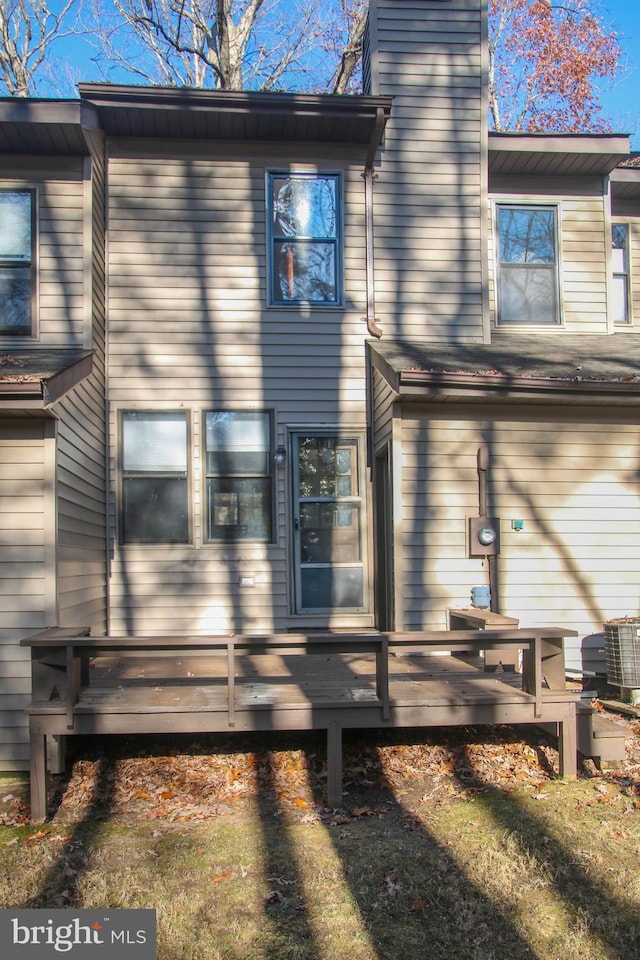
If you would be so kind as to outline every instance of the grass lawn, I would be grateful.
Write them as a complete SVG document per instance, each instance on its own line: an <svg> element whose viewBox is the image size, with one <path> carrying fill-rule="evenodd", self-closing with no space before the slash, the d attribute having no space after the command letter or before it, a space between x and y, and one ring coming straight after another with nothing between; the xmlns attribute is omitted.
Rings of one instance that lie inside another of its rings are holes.
<svg viewBox="0 0 640 960"><path fill-rule="evenodd" d="M451 960L635 960L640 954L640 723L629 723L629 761L616 771L587 770L571 785L554 779L555 750L543 740L522 739L521 731L472 729L447 734L436 731L345 737L345 807L332 811L323 804L325 770L322 738L249 738L245 741L154 741L155 751L133 752L132 742L118 741L106 757L97 755L85 744L67 779L60 782L51 821L29 824L23 783L0 781L0 907L154 907L158 913L158 960Z"/></svg>

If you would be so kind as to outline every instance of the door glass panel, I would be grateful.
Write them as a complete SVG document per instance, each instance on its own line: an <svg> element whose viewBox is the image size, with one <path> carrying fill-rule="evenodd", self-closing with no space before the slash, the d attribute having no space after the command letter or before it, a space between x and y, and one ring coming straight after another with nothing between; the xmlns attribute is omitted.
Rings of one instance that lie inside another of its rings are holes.
<svg viewBox="0 0 640 960"><path fill-rule="evenodd" d="M358 441L354 438L325 435L316 437L297 437L294 446L296 508L295 540L296 572L296 612L343 609L362 610L365 604L364 577L362 555L361 503L358 478Z"/></svg>
<svg viewBox="0 0 640 960"><path fill-rule="evenodd" d="M359 504L324 503L306 503L301 505L300 514L301 546L301 563L321 563L352 562L360 560L360 543Z"/></svg>
<svg viewBox="0 0 640 960"><path fill-rule="evenodd" d="M364 606L363 587L363 567L303 567L301 571L301 604L303 608L312 609L321 609L360 608Z"/></svg>
<svg viewBox="0 0 640 960"><path fill-rule="evenodd" d="M306 437L300 439L299 452L299 491L301 497L319 497L358 496L357 473L355 469L357 445L357 440L331 437Z"/></svg>

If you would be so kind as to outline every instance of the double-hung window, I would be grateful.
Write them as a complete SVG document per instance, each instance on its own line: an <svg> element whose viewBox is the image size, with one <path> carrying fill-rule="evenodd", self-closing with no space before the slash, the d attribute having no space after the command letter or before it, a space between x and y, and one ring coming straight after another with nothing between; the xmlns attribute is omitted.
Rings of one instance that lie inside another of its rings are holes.
<svg viewBox="0 0 640 960"><path fill-rule="evenodd" d="M341 299L340 202L340 180L337 175L301 173L275 174L269 175L268 194L270 221L270 301L274 304L288 304L303 303L337 305Z"/></svg>
<svg viewBox="0 0 640 960"><path fill-rule="evenodd" d="M0 334L8 335L31 336L33 327L34 275L34 193L30 190L0 190Z"/></svg>
<svg viewBox="0 0 640 960"><path fill-rule="evenodd" d="M122 413L121 428L122 499L121 521L123 543L189 543L188 438L187 414L180 411L128 411Z"/></svg>
<svg viewBox="0 0 640 960"><path fill-rule="evenodd" d="M612 228L613 294L613 319L615 325L624 325L630 323L629 298L629 273L628 242L629 238L628 223L613 223Z"/></svg>
<svg viewBox="0 0 640 960"><path fill-rule="evenodd" d="M557 208L553 206L498 204L497 209L498 259L498 324L503 325L551 325L560 323L557 240Z"/></svg>
<svg viewBox="0 0 640 960"><path fill-rule="evenodd" d="M261 411L210 411L205 413L204 433L205 439L206 503L206 540L211 541L230 541L247 540L270 541L272 537L272 463L272 426L270 413Z"/></svg>

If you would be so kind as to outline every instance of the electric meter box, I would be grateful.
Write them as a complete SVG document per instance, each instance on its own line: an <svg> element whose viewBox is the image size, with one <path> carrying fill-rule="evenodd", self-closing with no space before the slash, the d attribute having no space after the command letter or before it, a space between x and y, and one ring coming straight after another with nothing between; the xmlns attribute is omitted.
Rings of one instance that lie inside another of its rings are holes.
<svg viewBox="0 0 640 960"><path fill-rule="evenodd" d="M469 529L468 534L469 556L478 557L497 555L500 549L500 518L481 516L469 518Z"/></svg>

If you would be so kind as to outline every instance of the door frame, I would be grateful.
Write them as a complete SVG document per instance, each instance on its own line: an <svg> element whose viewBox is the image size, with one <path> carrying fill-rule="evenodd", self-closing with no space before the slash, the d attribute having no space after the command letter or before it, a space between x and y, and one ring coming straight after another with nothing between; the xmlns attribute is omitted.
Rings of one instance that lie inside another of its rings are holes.
<svg viewBox="0 0 640 960"><path fill-rule="evenodd" d="M394 547L392 461L392 445L388 442L374 454L373 502L374 508L374 589L375 625L378 630L391 632L395 627L395 554Z"/></svg>
<svg viewBox="0 0 640 960"><path fill-rule="evenodd" d="M304 622L310 626L363 627L373 625L372 553L371 540L370 493L371 485L368 481L365 461L366 455L366 431L361 425L356 427L329 425L325 424L287 424L286 431L287 448L290 467L288 473L289 491L287 517L288 531L288 574L290 605L290 616L297 625ZM297 460L298 440L302 437L335 437L355 440L357 453L358 498L360 505L360 546L363 581L363 606L356 608L303 608L297 604L300 593L300 574L299 531L294 528L299 505L298 488L298 464Z"/></svg>

